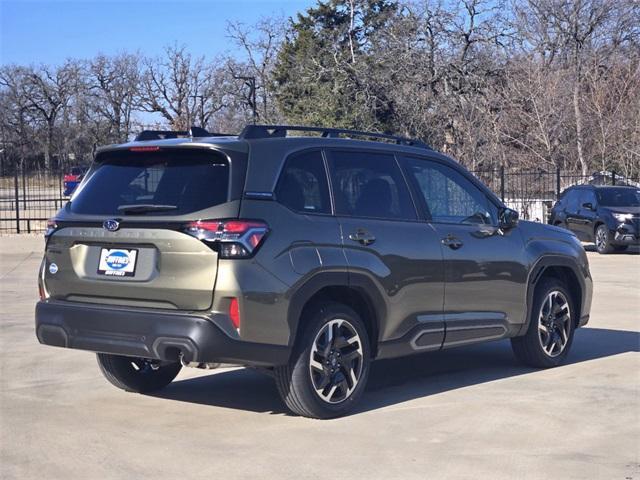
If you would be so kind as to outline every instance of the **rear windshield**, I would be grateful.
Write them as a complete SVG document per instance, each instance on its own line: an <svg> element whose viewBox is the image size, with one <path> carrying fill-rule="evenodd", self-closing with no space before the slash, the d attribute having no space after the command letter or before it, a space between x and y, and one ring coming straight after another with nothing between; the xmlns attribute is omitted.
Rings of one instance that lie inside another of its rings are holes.
<svg viewBox="0 0 640 480"><path fill-rule="evenodd" d="M143 152L124 151L108 152L99 155L89 177L72 198L70 208L73 213L105 215L181 215L205 209L227 202L228 197L229 167L227 160L218 153L200 150L175 149Z"/></svg>
<svg viewBox="0 0 640 480"><path fill-rule="evenodd" d="M634 206L632 207L640 206L640 189L628 188L605 188L597 190L597 192L599 203L603 206L621 207Z"/></svg>

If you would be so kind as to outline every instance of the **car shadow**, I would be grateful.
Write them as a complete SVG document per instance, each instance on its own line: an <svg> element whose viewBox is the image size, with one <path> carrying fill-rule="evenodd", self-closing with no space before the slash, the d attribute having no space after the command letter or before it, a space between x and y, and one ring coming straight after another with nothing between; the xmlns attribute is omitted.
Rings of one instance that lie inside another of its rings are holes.
<svg viewBox="0 0 640 480"><path fill-rule="evenodd" d="M529 374L539 370L523 366L516 361L508 341L499 341L454 349L374 362L371 369L367 390L354 414L365 412L427 396L506 378ZM280 399L273 380L268 376L251 369L235 369L216 372L211 375L176 381L154 396L159 398L219 407L277 414L289 414ZM640 352L640 332L593 328L583 328L578 330L566 364L574 364L630 352Z"/></svg>
<svg viewBox="0 0 640 480"><path fill-rule="evenodd" d="M626 250L617 252L615 251L606 255L640 255L640 246L630 245ZM588 252L597 252L596 248L594 244L587 244L583 243L583 248Z"/></svg>

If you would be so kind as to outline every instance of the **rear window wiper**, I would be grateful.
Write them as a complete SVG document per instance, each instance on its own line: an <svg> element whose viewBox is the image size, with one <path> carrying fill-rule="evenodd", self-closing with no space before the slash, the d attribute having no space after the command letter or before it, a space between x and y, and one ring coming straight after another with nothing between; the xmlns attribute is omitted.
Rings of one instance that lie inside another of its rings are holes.
<svg viewBox="0 0 640 480"><path fill-rule="evenodd" d="M116 209L120 212L125 213L136 213L157 212L175 210L179 207L173 205L151 204L130 204L128 205L121 205Z"/></svg>

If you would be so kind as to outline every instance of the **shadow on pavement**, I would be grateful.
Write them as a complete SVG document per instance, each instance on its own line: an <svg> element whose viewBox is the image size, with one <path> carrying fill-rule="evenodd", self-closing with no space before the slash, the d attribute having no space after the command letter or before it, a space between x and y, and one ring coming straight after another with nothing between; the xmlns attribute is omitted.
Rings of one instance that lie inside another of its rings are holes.
<svg viewBox="0 0 640 480"><path fill-rule="evenodd" d="M522 366L514 359L508 340L376 362L372 366L367 390L354 414L396 404L414 399L496 380L532 373L538 370ZM260 412L288 413L279 397L273 379L250 369L239 369L175 382L155 396L160 398L220 407ZM640 352L640 332L593 328L583 328L577 331L567 363L572 364L598 359L629 352Z"/></svg>
<svg viewBox="0 0 640 480"><path fill-rule="evenodd" d="M617 252L615 251L605 255L605 256L612 255L640 255L640 246L629 245L626 250ZM584 244L583 242L583 246L586 252L597 252L596 248L594 244Z"/></svg>

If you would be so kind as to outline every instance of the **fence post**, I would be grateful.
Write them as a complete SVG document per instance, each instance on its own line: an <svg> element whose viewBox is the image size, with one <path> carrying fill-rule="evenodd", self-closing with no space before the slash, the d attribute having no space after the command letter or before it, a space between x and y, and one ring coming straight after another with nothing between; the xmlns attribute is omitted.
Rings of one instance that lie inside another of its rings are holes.
<svg viewBox="0 0 640 480"><path fill-rule="evenodd" d="M556 174L556 200L558 200L560 196L561 184L561 177L560 172L561 174L560 167L557 167Z"/></svg>
<svg viewBox="0 0 640 480"><path fill-rule="evenodd" d="M500 185L501 199L504 203L505 197L505 173L504 164L500 169Z"/></svg>
<svg viewBox="0 0 640 480"><path fill-rule="evenodd" d="M15 195L16 219L16 233L20 233L20 208L19 201L20 203L19 192L19 187L18 168L17 164L14 175L14 191Z"/></svg>
<svg viewBox="0 0 640 480"><path fill-rule="evenodd" d="M23 208L26 212L27 209L26 200L26 185L25 170L23 166L22 171L22 184Z"/></svg>
<svg viewBox="0 0 640 480"><path fill-rule="evenodd" d="M615 186L616 184L616 175L615 171L612 171L612 185Z"/></svg>

